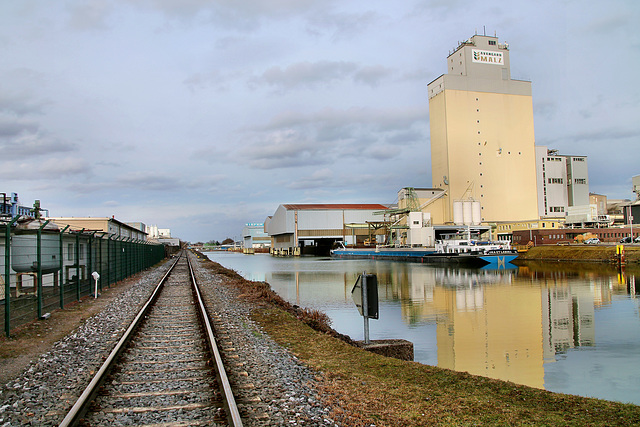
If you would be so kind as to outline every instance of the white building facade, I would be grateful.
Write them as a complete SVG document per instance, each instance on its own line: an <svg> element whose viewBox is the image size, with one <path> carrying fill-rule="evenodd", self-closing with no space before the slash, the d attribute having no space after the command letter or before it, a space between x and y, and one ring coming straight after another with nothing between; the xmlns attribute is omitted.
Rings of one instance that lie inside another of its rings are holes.
<svg viewBox="0 0 640 427"><path fill-rule="evenodd" d="M539 217L544 218L565 218L569 207L589 205L589 188L587 160L586 156L559 155L556 150L550 150L545 146L536 146L536 165Z"/></svg>
<svg viewBox="0 0 640 427"><path fill-rule="evenodd" d="M374 213L386 210L386 206L379 204L284 204L279 206L274 214L265 221L265 229L270 237L273 249L284 249L301 248L313 246L327 248L339 241L349 244L355 244L368 238L367 222L381 221L384 217Z"/></svg>

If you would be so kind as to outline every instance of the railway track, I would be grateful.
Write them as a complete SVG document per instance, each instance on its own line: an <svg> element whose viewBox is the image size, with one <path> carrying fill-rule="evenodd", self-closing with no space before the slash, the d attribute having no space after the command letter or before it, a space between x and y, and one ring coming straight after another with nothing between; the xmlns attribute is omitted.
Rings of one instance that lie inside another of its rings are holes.
<svg viewBox="0 0 640 427"><path fill-rule="evenodd" d="M241 426L242 422L216 345L212 329L187 254L183 253L176 261L154 291L152 296L144 306L76 403L60 425L65 426L88 425L139 425L154 426L173 425Z"/></svg>

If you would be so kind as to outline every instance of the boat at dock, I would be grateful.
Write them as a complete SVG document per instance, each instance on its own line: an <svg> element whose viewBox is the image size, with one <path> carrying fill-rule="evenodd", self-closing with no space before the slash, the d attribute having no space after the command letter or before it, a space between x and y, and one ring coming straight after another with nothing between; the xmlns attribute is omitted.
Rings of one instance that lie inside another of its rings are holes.
<svg viewBox="0 0 640 427"><path fill-rule="evenodd" d="M517 251L512 249L509 242L496 242L467 239L438 240L433 247L403 247L377 246L373 248L351 248L342 246L331 251L331 256L338 259L363 259L386 260L440 264L453 264L480 267L490 265L498 267L504 267L518 256Z"/></svg>

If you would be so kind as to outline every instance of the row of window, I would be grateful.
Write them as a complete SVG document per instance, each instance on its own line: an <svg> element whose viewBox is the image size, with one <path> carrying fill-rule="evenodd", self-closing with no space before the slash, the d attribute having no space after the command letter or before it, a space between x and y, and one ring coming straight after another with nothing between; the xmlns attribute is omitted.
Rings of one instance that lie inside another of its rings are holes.
<svg viewBox="0 0 640 427"><path fill-rule="evenodd" d="M551 239L557 239L555 240L564 239L567 237L564 235L548 235L547 237ZM542 236L543 239L545 236Z"/></svg>
<svg viewBox="0 0 640 427"><path fill-rule="evenodd" d="M559 157L546 157L546 160L549 161L557 161L559 162L563 160L563 158ZM584 162L586 158L582 157L573 157L572 160L575 161L580 162Z"/></svg>
<svg viewBox="0 0 640 427"><path fill-rule="evenodd" d="M498 226L498 230L511 230L512 228L517 229L538 228L535 226L539 224L533 223L519 223L517 224L512 224L514 225L509 224L501 225ZM542 228L546 228L547 222L541 222ZM555 228L555 222L550 222L551 226L551 228ZM562 208L564 212L564 208L562 207Z"/></svg>
<svg viewBox="0 0 640 427"><path fill-rule="evenodd" d="M563 178L548 178L548 183L551 184L563 184ZM573 180L575 184L587 184L587 179L585 178L577 178Z"/></svg>
<svg viewBox="0 0 640 427"><path fill-rule="evenodd" d="M595 234L600 238L609 238L618 239L629 236L629 232L623 233L625 232L619 233L605 233L599 232ZM566 234L552 234L544 236L544 235L540 236L541 239L562 240L567 238ZM521 236L515 236L513 240L521 240ZM634 233L633 234L634 238L640 236L640 233Z"/></svg>
<svg viewBox="0 0 640 427"><path fill-rule="evenodd" d="M564 212L565 210L566 209L562 206L551 206L549 209L550 212Z"/></svg>
<svg viewBox="0 0 640 427"><path fill-rule="evenodd" d="M629 236L629 233L596 233L600 236L598 237L609 238L621 238ZM633 234L634 238L639 236L640 234L634 232Z"/></svg>

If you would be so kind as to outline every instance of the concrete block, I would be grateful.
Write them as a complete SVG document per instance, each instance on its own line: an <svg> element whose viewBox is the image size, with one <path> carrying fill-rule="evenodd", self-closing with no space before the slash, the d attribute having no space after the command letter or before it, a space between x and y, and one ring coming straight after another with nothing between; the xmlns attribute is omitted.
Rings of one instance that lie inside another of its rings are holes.
<svg viewBox="0 0 640 427"><path fill-rule="evenodd" d="M387 340L371 340L369 344L365 344L364 341L357 341L358 346L368 351L385 356L396 358L401 360L412 361L414 360L414 352L413 343L409 341L401 339L389 339Z"/></svg>

